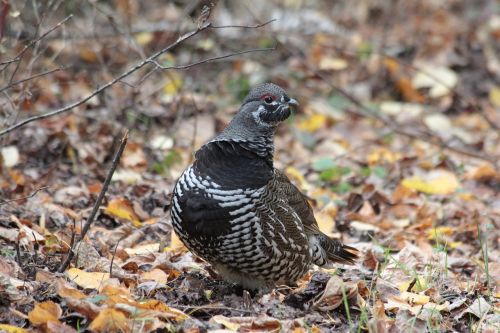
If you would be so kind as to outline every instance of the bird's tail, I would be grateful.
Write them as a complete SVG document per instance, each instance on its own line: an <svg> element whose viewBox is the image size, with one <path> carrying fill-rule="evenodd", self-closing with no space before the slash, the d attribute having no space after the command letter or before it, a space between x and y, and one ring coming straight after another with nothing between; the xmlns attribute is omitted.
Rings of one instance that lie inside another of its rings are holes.
<svg viewBox="0 0 500 333"><path fill-rule="evenodd" d="M327 261L340 263L345 264L354 264L359 257L359 251L352 247L345 245L340 241L336 239L333 239L322 233L318 235L315 235L317 240L317 245L319 245L320 249L318 249L321 254L315 261L317 265L321 266L325 265Z"/></svg>

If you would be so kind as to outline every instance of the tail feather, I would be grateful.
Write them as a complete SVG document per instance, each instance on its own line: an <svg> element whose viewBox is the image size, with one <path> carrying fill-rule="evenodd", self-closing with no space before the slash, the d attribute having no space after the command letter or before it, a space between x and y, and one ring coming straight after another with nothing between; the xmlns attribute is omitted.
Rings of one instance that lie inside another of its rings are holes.
<svg viewBox="0 0 500 333"><path fill-rule="evenodd" d="M336 239L332 239L324 234L316 236L323 251L329 261L345 264L354 264L359 257L359 252L356 248L349 246L345 245L340 241Z"/></svg>

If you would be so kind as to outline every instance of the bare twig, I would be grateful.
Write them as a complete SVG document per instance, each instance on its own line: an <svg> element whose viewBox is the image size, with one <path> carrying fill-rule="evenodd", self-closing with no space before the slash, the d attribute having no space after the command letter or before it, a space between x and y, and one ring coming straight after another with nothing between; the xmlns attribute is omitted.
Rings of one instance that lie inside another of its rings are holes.
<svg viewBox="0 0 500 333"><path fill-rule="evenodd" d="M49 70L44 72L38 73L26 78L21 79L17 81L11 83L7 85L2 88L0 88L0 92L2 92L12 87L31 80L47 75L63 70L65 69L61 68L57 68L55 69Z"/></svg>
<svg viewBox="0 0 500 333"><path fill-rule="evenodd" d="M114 156L101 190L98 196L91 212L86 222L83 227L80 235L79 235L77 243L83 240L90 227L93 223L110 183L115 170L126 145L128 138L128 130L126 130L119 147ZM69 265L74 255L74 250L72 246L65 260L62 262L57 271L60 273L64 272Z"/></svg>
<svg viewBox="0 0 500 333"><path fill-rule="evenodd" d="M8 200L0 200L0 205L2 205L8 203L22 200L27 199L33 197L39 192L50 187L51 186L44 186L37 189L33 192L27 196L22 197Z"/></svg>
<svg viewBox="0 0 500 333"><path fill-rule="evenodd" d="M215 29L232 28L241 28L248 29L259 28L267 25L275 21L276 21L276 19L272 19L268 21L263 23L252 25L231 25L217 26L213 26L212 24L211 28Z"/></svg>
<svg viewBox="0 0 500 333"><path fill-rule="evenodd" d="M189 64L185 65L173 66L164 66L160 65L157 61L154 60L148 61L153 64L158 68L164 70L177 69L181 70L190 68L194 66L202 64L219 60L228 58L243 54L257 52L262 52L271 51L275 50L275 46L270 48L264 48L252 49L241 51L236 52L220 56L213 57L205 59Z"/></svg>
<svg viewBox="0 0 500 333"><path fill-rule="evenodd" d="M124 235L123 237L119 239L114 248L113 254L110 262L109 275L111 279L113 277L112 272L114 259L116 255L117 249L119 245L119 244L125 237Z"/></svg>
<svg viewBox="0 0 500 333"><path fill-rule="evenodd" d="M70 19L74 16L71 13L70 15L42 34L37 38L29 42L15 57L11 59L6 61L0 62L0 65L6 65L2 70L6 68L9 64L17 61L22 57L27 50L44 38L59 27L64 24Z"/></svg>

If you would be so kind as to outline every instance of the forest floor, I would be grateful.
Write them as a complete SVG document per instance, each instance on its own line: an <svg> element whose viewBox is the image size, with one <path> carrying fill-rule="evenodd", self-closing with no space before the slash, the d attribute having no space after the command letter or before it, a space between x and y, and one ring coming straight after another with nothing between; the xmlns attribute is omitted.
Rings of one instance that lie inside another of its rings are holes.
<svg viewBox="0 0 500 333"><path fill-rule="evenodd" d="M333 2L275 1L222 1L213 9L207 25L181 1L86 1L2 1L0 8L0 331L13 332L178 332L500 332L500 9L496 1L379 1ZM277 129L275 162L311 200L321 230L361 250L361 259L354 265L323 269L315 267L295 287L281 286L271 291L249 292L220 280L208 265L187 251L173 233L169 214L170 196L177 177L192 160L194 151L226 126L252 85L269 80L282 86L301 104L297 113ZM128 129L128 140L103 201L95 206L121 140ZM181 37L182 41L150 62L141 62ZM63 264L72 247L76 253L70 266ZM40 118L29 118L67 107L58 114ZM88 231L83 228L96 207L96 215Z"/></svg>

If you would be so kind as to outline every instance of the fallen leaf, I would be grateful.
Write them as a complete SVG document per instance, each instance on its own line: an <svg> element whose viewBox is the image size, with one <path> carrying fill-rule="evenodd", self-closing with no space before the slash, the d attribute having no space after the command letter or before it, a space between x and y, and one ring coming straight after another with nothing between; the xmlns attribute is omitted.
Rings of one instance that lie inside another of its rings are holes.
<svg viewBox="0 0 500 333"><path fill-rule="evenodd" d="M489 99L493 106L500 107L500 87L498 86L491 88L491 90L489 92Z"/></svg>
<svg viewBox="0 0 500 333"><path fill-rule="evenodd" d="M454 71L449 68L428 63L424 63L417 65L421 70L417 71L415 75L412 79L412 84L416 89L425 88L430 88L429 96L433 98L439 98L448 95L458 82L458 75Z"/></svg>
<svg viewBox="0 0 500 333"><path fill-rule="evenodd" d="M448 195L453 193L457 190L459 186L459 182L454 174L448 171L444 170L433 170L423 179L417 175L413 177L404 179L401 183L404 187L428 194Z"/></svg>
<svg viewBox="0 0 500 333"><path fill-rule="evenodd" d="M313 303L313 307L318 310L323 311L331 311L337 308L344 303L344 295L345 295L346 301L351 300L358 295L358 284L351 282L344 282L340 277L336 276L332 276L327 283L324 291Z"/></svg>
<svg viewBox="0 0 500 333"><path fill-rule="evenodd" d="M323 127L326 123L327 117L323 114L316 113L308 117L301 120L297 123L297 126L300 130L308 132L314 132Z"/></svg>
<svg viewBox="0 0 500 333"><path fill-rule="evenodd" d="M220 324L232 331L238 331L241 326L240 324L232 322L229 318L222 315L215 315L209 320L215 323Z"/></svg>
<svg viewBox="0 0 500 333"><path fill-rule="evenodd" d="M19 152L16 146L7 146L0 149L1 161L3 161L3 165L8 168L10 168L14 166L19 163L19 161L20 157Z"/></svg>
<svg viewBox="0 0 500 333"><path fill-rule="evenodd" d="M0 324L0 331L8 333L28 333L28 330L26 330L22 328L10 325L4 324Z"/></svg>
<svg viewBox="0 0 500 333"><path fill-rule="evenodd" d="M456 319L460 319L464 314L468 313L472 314L478 318L480 319L490 311L492 307L484 298L480 296L474 301L472 305L471 305L465 310L456 317L454 318Z"/></svg>
<svg viewBox="0 0 500 333"><path fill-rule="evenodd" d="M448 226L441 226L430 229L428 232L428 239L431 240L442 240L444 235L449 236L453 234L453 228Z"/></svg>
<svg viewBox="0 0 500 333"><path fill-rule="evenodd" d="M336 71L345 69L348 67L348 63L345 59L333 57L322 57L319 63L319 69L322 70L332 70Z"/></svg>
<svg viewBox="0 0 500 333"><path fill-rule="evenodd" d="M418 305L422 305L426 304L430 302L430 297L428 296L410 292L405 291L400 294L400 299L409 303Z"/></svg>
<svg viewBox="0 0 500 333"><path fill-rule="evenodd" d="M77 268L70 268L66 273L69 279L76 283L80 287L88 289L98 289L102 286L104 282L108 280L110 277L109 273L97 272L88 272L81 270Z"/></svg>
<svg viewBox="0 0 500 333"><path fill-rule="evenodd" d="M68 285L68 283L62 279L58 279L57 282L57 292L60 297L65 298L72 297L70 298L81 299L86 298L87 296L79 290Z"/></svg>
<svg viewBox="0 0 500 333"><path fill-rule="evenodd" d="M89 329L96 332L131 332L130 324L127 318L124 313L113 308L107 308L102 310L94 320L90 323Z"/></svg>
<svg viewBox="0 0 500 333"><path fill-rule="evenodd" d="M51 321L59 323L59 319L62 314L62 310L59 305L51 301L46 301L44 302L35 304L35 306L33 310L29 312L28 317L30 321L34 326L38 326L44 324Z"/></svg>
<svg viewBox="0 0 500 333"><path fill-rule="evenodd" d="M136 246L132 248L126 248L124 249L127 254L132 257L133 256L143 255L152 253L156 253L159 252L160 243L153 243L149 244L144 244Z"/></svg>
<svg viewBox="0 0 500 333"><path fill-rule="evenodd" d="M147 309L161 312L162 314L166 315L167 318L174 319L177 321L180 321L191 318L188 315L177 309L168 306L164 303L158 300L149 300L144 302L140 302L138 306L143 309Z"/></svg>
<svg viewBox="0 0 500 333"><path fill-rule="evenodd" d="M141 275L141 279L144 280L152 280L160 284L166 284L168 281L168 275L163 271L159 269L153 269L153 270L146 272L142 273Z"/></svg>
<svg viewBox="0 0 500 333"><path fill-rule="evenodd" d="M135 227L139 227L142 225L138 216L134 211L132 203L128 199L122 198L116 198L111 200L105 210L107 214L131 221Z"/></svg>

